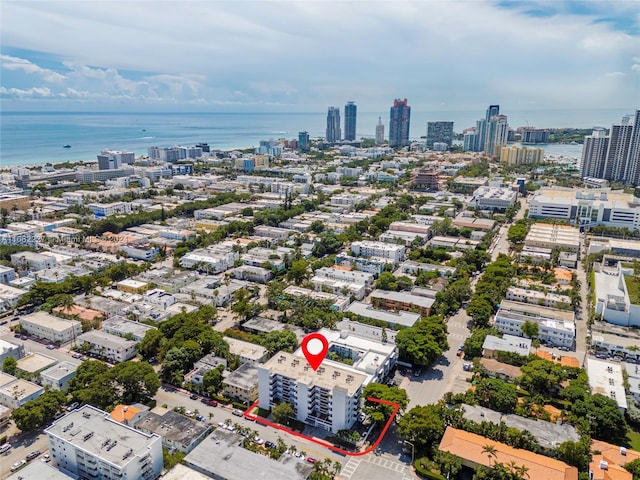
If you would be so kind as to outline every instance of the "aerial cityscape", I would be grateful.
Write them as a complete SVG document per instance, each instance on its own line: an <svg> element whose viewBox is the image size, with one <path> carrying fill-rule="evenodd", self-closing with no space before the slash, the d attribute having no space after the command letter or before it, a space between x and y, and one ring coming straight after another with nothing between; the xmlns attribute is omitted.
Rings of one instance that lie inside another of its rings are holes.
<svg viewBox="0 0 640 480"><path fill-rule="evenodd" d="M640 480L640 35L640 17L637 2L496 1L458 2L26 2L10 0L0 3L1 84L0 149L0 479L335 480Z"/></svg>

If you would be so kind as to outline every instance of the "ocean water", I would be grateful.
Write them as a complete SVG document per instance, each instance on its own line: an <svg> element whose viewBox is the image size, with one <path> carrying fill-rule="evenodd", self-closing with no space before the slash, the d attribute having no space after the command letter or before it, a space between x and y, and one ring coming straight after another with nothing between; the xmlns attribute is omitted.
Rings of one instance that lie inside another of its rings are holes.
<svg viewBox="0 0 640 480"><path fill-rule="evenodd" d="M98 153L104 149L125 150L134 151L137 155L146 154L149 146L191 145L205 141L214 149L258 146L260 140L275 138L295 139L299 131L307 130L312 137L324 136L327 112L305 113L134 113L2 112L0 119L0 167L85 160L95 160ZM534 125L541 127L566 127L589 128L595 125L606 126L618 121L626 112L622 110L568 110L558 111L539 110L506 112L511 126ZM485 115L482 111L462 111L422 112L413 110L411 120L411 139L418 139L426 134L426 121L442 120L455 121L454 130L458 132L475 125L475 121ZM385 133L388 137L388 112L358 112L357 137L373 137L379 115L385 125ZM546 152L580 157L581 146L549 145ZM62 147L67 144L72 145L68 150Z"/></svg>

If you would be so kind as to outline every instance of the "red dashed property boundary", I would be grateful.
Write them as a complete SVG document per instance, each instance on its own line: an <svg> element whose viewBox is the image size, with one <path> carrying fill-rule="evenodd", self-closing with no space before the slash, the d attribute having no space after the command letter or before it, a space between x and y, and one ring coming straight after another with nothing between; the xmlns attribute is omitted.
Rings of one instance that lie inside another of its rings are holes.
<svg viewBox="0 0 640 480"><path fill-rule="evenodd" d="M367 455L378 447L400 408L399 404L386 400L370 397L366 400L373 402L393 406L394 408L393 413L387 421L381 433L371 447L364 451L360 452L351 452L338 447L328 442L305 435L295 431L287 427L271 422L265 418L249 413L257 407L259 402L257 401L248 408L243 414L244 417L262 424L290 434L317 444L333 451L347 456L351 456L355 457Z"/></svg>

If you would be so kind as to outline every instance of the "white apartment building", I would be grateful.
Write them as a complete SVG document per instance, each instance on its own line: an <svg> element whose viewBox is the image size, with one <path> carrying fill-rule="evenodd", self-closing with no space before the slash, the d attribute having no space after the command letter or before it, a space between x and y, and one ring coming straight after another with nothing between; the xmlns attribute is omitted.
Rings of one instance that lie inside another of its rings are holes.
<svg viewBox="0 0 640 480"><path fill-rule="evenodd" d="M258 365L259 391L259 408L270 410L280 402L289 402L294 410L296 419L307 424L336 433L342 429L349 429L356 422L360 407L360 396L368 376L351 369L344 368L337 363L327 361L315 371L311 368L306 360L302 357L284 352L279 352L263 365Z"/></svg>
<svg viewBox="0 0 640 480"><path fill-rule="evenodd" d="M38 311L31 314L21 317L20 322L21 328L28 334L59 344L64 344L72 341L82 334L82 326L79 321L62 319L51 315L43 311Z"/></svg>
<svg viewBox="0 0 640 480"><path fill-rule="evenodd" d="M34 400L44 393L44 388L41 386L23 379L19 379L6 373L0 372L0 405L13 409L20 407L29 401Z"/></svg>
<svg viewBox="0 0 640 480"><path fill-rule="evenodd" d="M54 268L56 264L56 259L51 256L41 254L34 252L26 251L13 254L10 257L12 264L18 267L27 268L32 271L36 271Z"/></svg>
<svg viewBox="0 0 640 480"><path fill-rule="evenodd" d="M373 274L364 272L343 270L325 267L323 267L315 271L315 275L311 280L314 286L317 291L326 291L338 295L352 295L359 300L363 299L366 294L367 289L373 285L375 278Z"/></svg>
<svg viewBox="0 0 640 480"><path fill-rule="evenodd" d="M241 364L248 363L253 364L257 364L264 361L268 355L268 351L262 346L228 337L224 337L224 341L228 343L230 354L238 356Z"/></svg>
<svg viewBox="0 0 640 480"><path fill-rule="evenodd" d="M142 323L129 320L127 318L120 316L113 316L108 319L103 321L102 326L102 331L116 336L123 337L131 335L134 341L141 341L149 330L156 330L155 327Z"/></svg>
<svg viewBox="0 0 640 480"><path fill-rule="evenodd" d="M99 203L92 203L87 205L87 208L91 210L97 217L106 217L111 216L117 214L128 214L132 211L130 203L126 202L114 202L109 204Z"/></svg>
<svg viewBox="0 0 640 480"><path fill-rule="evenodd" d="M254 227L254 235L262 237L275 239L278 240L287 240L291 234L295 233L295 231L290 229L285 228L266 226L263 225Z"/></svg>
<svg viewBox="0 0 640 480"><path fill-rule="evenodd" d="M575 189L553 188L545 188L537 191L529 202L529 218L552 218L566 220L582 228L589 228L599 225L628 228L632 230L640 228L640 200L632 195L604 189L583 191Z"/></svg>
<svg viewBox="0 0 640 480"><path fill-rule="evenodd" d="M424 263L407 260L401 264L401 273L409 275L416 275L421 272L438 272L440 277L446 278L450 277L456 273L456 268L454 267L440 265L436 264Z"/></svg>
<svg viewBox="0 0 640 480"><path fill-rule="evenodd" d="M370 241L354 241L351 246L351 251L353 255L369 258L375 258L384 259L389 263L398 264L404 259L406 250L404 246L390 244L386 243Z"/></svg>
<svg viewBox="0 0 640 480"><path fill-rule="evenodd" d="M615 400L621 412L625 412L628 406L627 403L622 368L619 363L608 362L590 358L586 359L586 369L592 394L600 394Z"/></svg>
<svg viewBox="0 0 640 480"><path fill-rule="evenodd" d="M15 271L13 268L2 265L0 265L0 283L7 284L16 278Z"/></svg>
<svg viewBox="0 0 640 480"><path fill-rule="evenodd" d="M557 346L573 347L575 342L575 317L573 312L505 300L501 304L500 308L495 316L494 326L505 333L516 336L523 337L524 335L521 329L522 325L527 321L538 324L539 330L538 338L541 342Z"/></svg>
<svg viewBox="0 0 640 480"><path fill-rule="evenodd" d="M136 356L137 352L136 348L137 342L104 332L91 330L80 335L77 339L79 345L88 344L90 348L90 352L105 358L111 363L117 363L132 359Z"/></svg>
<svg viewBox="0 0 640 480"><path fill-rule="evenodd" d="M338 311L343 311L348 307L350 300L348 297L324 292L311 290L293 285L289 285L282 293L295 297L308 297L316 300L332 302L331 309Z"/></svg>
<svg viewBox="0 0 640 480"><path fill-rule="evenodd" d="M356 194L346 193L341 194L333 195L330 201L331 206L338 207L352 208L357 204L366 202L368 200L368 196Z"/></svg>
<svg viewBox="0 0 640 480"><path fill-rule="evenodd" d="M506 299L512 301L532 304L555 308L560 304L571 305L571 298L565 295L563 295L522 288L514 287L510 287L506 294Z"/></svg>
<svg viewBox="0 0 640 480"><path fill-rule="evenodd" d="M144 301L145 303L157 306L164 310L177 302L176 298L172 294L158 288L147 291L144 296Z"/></svg>
<svg viewBox="0 0 640 480"><path fill-rule="evenodd" d="M273 278L273 273L268 269L255 266L243 265L233 269L230 273L237 279L260 283L266 283Z"/></svg>
<svg viewBox="0 0 640 480"><path fill-rule="evenodd" d="M55 422L45 430L51 457L58 469L69 472L82 478L94 478L102 480L117 480L130 479L153 480L159 477L163 467L162 448L162 438L156 434L147 434L116 421L107 413L89 405L85 405L79 409L71 412Z"/></svg>
<svg viewBox="0 0 640 480"><path fill-rule="evenodd" d="M481 210L502 211L515 204L517 200L517 192L508 188L502 187L494 187L484 186L475 190L473 194L473 198L470 204Z"/></svg>
<svg viewBox="0 0 640 480"><path fill-rule="evenodd" d="M76 375L76 371L79 365L79 364L67 361L63 361L45 370L40 373L40 380L43 387L48 387L53 390L66 391L68 390L69 383Z"/></svg>
<svg viewBox="0 0 640 480"><path fill-rule="evenodd" d="M238 253L225 248L215 248L215 246L205 249L198 249L188 253L180 259L180 265L184 268L201 270L210 273L221 273L231 268L239 257Z"/></svg>
<svg viewBox="0 0 640 480"><path fill-rule="evenodd" d="M11 286L0 284L0 311L8 310L16 306L21 297L27 293L27 290L22 289ZM16 284L18 280L13 280L12 284ZM34 283L33 279L31 279Z"/></svg>
<svg viewBox="0 0 640 480"><path fill-rule="evenodd" d="M505 146L501 147L500 152L500 162L510 165L531 164L540 163L544 163L544 149L537 147L526 147L513 145L509 147Z"/></svg>
<svg viewBox="0 0 640 480"><path fill-rule="evenodd" d="M579 229L570 226L535 223L531 227L525 239L525 249L529 249L533 250L541 248L551 250L554 248L558 248L564 251L568 251L578 253L580 248L580 234Z"/></svg>

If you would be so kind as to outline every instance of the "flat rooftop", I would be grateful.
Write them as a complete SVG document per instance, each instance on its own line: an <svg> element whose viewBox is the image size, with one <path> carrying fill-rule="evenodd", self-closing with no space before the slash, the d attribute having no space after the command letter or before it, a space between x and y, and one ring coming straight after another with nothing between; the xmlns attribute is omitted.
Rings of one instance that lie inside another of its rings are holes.
<svg viewBox="0 0 640 480"><path fill-rule="evenodd" d="M600 394L615 400L619 407L626 410L627 406L626 395L622 370L622 366L618 363L609 362L588 358L586 364L586 368L591 389L593 394Z"/></svg>
<svg viewBox="0 0 640 480"><path fill-rule="evenodd" d="M188 446L195 441L208 430L211 426L170 410L162 415L153 412L149 412L134 425L138 429L143 429L159 435L165 439Z"/></svg>
<svg viewBox="0 0 640 480"><path fill-rule="evenodd" d="M431 308L435 301L435 299L421 296L413 295L409 293L385 291L383 290L374 290L371 294L371 298L375 298L397 302L411 304L423 308Z"/></svg>
<svg viewBox="0 0 640 480"><path fill-rule="evenodd" d="M373 308L371 305L360 302L353 302L346 311L365 317L385 321L391 324L401 325L407 327L413 326L420 318L420 314L405 311L393 312L389 312Z"/></svg>
<svg viewBox="0 0 640 480"><path fill-rule="evenodd" d="M366 375L326 363L315 371L310 367L305 359L296 355L283 352L279 352L276 354L260 368L268 369L273 374L278 374L293 379L310 387L317 386L331 391L335 388L343 389L347 391L349 396L354 395L363 384L368 380Z"/></svg>
<svg viewBox="0 0 640 480"><path fill-rule="evenodd" d="M228 337L222 338L229 344L230 352L231 354L257 361L264 357L267 353L267 350L262 346Z"/></svg>
<svg viewBox="0 0 640 480"><path fill-rule="evenodd" d="M237 369L224 378L223 383L227 385L234 386L243 389L250 389L258 385L258 369L251 364L245 363Z"/></svg>
<svg viewBox="0 0 640 480"><path fill-rule="evenodd" d="M136 456L143 456L147 454L152 443L157 441L158 436L154 434L146 434L130 427L119 423L111 418L109 414L92 406L84 405L80 409L74 410L55 422L44 432L48 434L63 439L77 448L89 452L92 456L97 456L120 468L132 461L137 461ZM132 456L125 456L131 450Z"/></svg>
<svg viewBox="0 0 640 480"><path fill-rule="evenodd" d="M485 421L496 424L505 423L507 427L515 428L521 431L528 431L533 435L544 448L554 448L566 441L579 442L579 435L575 428L567 423L562 424L522 417L514 414L504 414L485 407L463 404L463 416L467 419L479 423Z"/></svg>
<svg viewBox="0 0 640 480"><path fill-rule="evenodd" d="M25 372L31 373L35 373L57 363L59 361L54 358L38 353L33 353L28 355L17 361L17 368Z"/></svg>
<svg viewBox="0 0 640 480"><path fill-rule="evenodd" d="M503 300L500 305L500 310L533 317L539 317L540 320L546 319L564 322L574 322L575 315L572 311L567 311L525 303L506 300Z"/></svg>
<svg viewBox="0 0 640 480"><path fill-rule="evenodd" d="M53 316L43 311L38 311L28 315L22 316L20 322L29 322L44 328L50 328L56 331L63 331L71 328L75 325L79 325L80 322L73 320L68 320Z"/></svg>
<svg viewBox="0 0 640 480"><path fill-rule="evenodd" d="M65 377L71 373L76 371L79 365L79 364L67 361L63 361L44 371L40 374L51 378L59 380Z"/></svg>
<svg viewBox="0 0 640 480"><path fill-rule="evenodd" d="M12 397L19 400L26 398L39 391L43 391L43 387L34 383L21 379L17 379L13 381L0 386L0 392L7 397Z"/></svg>
<svg viewBox="0 0 640 480"><path fill-rule="evenodd" d="M130 333L140 337L144 337L147 331L156 329L155 327L138 322L131 321L121 316L115 316L103 321L102 326L102 330L109 330L121 332L125 334Z"/></svg>
<svg viewBox="0 0 640 480"><path fill-rule="evenodd" d="M313 470L313 466L290 455L284 455L277 461L245 449L238 445L244 437L221 429L217 429L184 458L186 465L199 472L214 478L223 478L227 480L305 480Z"/></svg>

